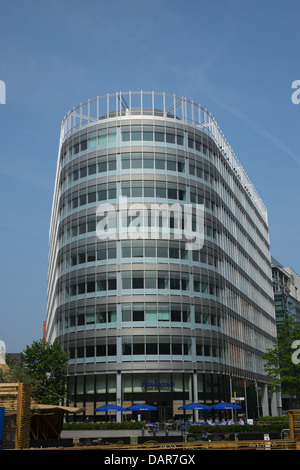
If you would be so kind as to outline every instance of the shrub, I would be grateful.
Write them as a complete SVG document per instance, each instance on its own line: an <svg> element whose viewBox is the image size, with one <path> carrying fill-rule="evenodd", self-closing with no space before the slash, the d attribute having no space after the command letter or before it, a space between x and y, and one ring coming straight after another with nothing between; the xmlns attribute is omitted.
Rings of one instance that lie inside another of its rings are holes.
<svg viewBox="0 0 300 470"><path fill-rule="evenodd" d="M116 422L97 422L91 423L81 422L63 423L63 430L114 430L141 429L144 424L145 423L139 422L124 421L120 423Z"/></svg>

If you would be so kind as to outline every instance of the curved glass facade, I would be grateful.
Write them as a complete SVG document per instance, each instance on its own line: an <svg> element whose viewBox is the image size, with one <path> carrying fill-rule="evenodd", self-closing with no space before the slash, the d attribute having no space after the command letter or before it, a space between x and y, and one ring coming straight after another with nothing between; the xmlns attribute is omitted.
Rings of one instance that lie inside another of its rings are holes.
<svg viewBox="0 0 300 470"><path fill-rule="evenodd" d="M265 381L261 354L273 345L276 329L271 273L267 212L254 188L211 115L204 109L185 99L158 93L130 92L99 97L70 111L62 123L50 232L47 328L47 341L58 340L71 355L68 370L70 400L84 407L86 415L94 416L94 408L111 401L126 406L142 401L160 405L159 420L182 415L177 408L189 401L202 401L208 404L222 400L229 401L233 391L241 387L251 393L251 384ZM187 234L195 236L199 243L192 243Z"/></svg>

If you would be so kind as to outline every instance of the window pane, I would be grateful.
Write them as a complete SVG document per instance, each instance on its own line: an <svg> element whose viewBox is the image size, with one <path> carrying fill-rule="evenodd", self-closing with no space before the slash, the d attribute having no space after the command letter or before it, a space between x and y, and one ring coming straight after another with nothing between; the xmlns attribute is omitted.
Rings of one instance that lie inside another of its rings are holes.
<svg viewBox="0 0 300 470"><path fill-rule="evenodd" d="M133 289L143 289L144 287L144 279L142 278L133 278L132 281L132 285Z"/></svg>

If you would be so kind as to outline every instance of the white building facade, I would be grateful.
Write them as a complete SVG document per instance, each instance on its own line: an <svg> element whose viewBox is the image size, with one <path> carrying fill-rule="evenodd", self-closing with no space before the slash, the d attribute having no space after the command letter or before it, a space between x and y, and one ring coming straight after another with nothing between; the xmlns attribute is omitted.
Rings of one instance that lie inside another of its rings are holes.
<svg viewBox="0 0 300 470"><path fill-rule="evenodd" d="M212 116L202 107L184 98L153 92L122 92L97 98L69 111L62 123L50 230L47 320L46 340L60 342L70 354L68 370L68 399L85 409L85 415L94 416L95 407L112 402L126 407L141 401L156 405L158 410L153 419L162 420L183 416L178 407L192 401L200 401L209 405L223 400L228 401L235 393L246 398L243 411L252 418L258 412L269 414L262 354L275 343L276 325L273 297L267 210ZM157 208L156 217L150 217L153 207Z"/></svg>

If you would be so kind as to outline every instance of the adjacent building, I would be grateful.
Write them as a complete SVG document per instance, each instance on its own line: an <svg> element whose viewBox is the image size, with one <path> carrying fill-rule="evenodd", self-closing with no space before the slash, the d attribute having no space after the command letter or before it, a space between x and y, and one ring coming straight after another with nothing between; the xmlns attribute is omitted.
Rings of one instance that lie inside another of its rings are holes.
<svg viewBox="0 0 300 470"><path fill-rule="evenodd" d="M179 406L197 401L209 404L230 400L234 393L245 398L243 402L244 412L253 418L259 413L270 414L269 401L276 415L276 402L268 396L262 356L266 349L273 346L276 333L267 210L211 114L195 102L164 93L122 92L95 98L71 110L62 121L50 230L46 340L60 342L70 354L68 373L68 399L86 410L84 414L94 418L96 407L112 402L127 407L139 401L158 406L158 410L151 418L159 421L182 416Z"/></svg>
<svg viewBox="0 0 300 470"><path fill-rule="evenodd" d="M287 317L293 317L295 321L300 322L300 277L292 268L284 267L272 256L272 275L274 294L275 308L277 325L282 324Z"/></svg>

